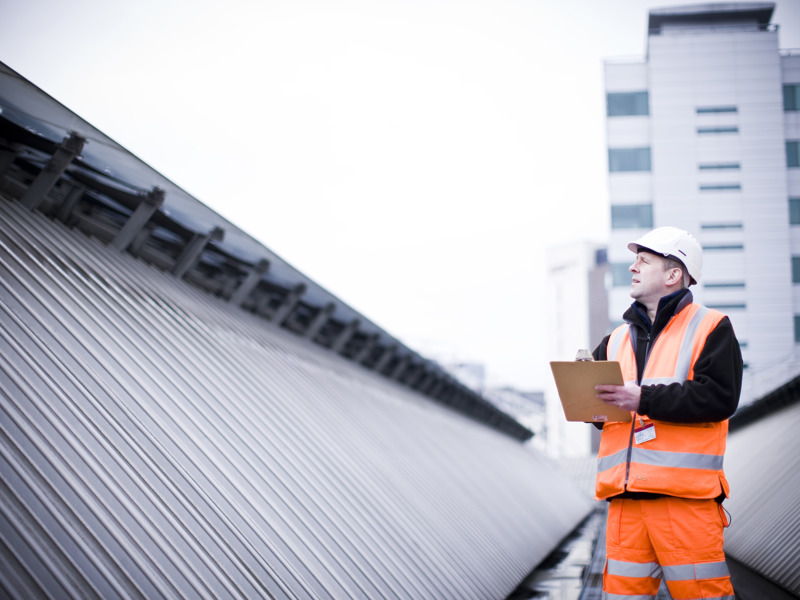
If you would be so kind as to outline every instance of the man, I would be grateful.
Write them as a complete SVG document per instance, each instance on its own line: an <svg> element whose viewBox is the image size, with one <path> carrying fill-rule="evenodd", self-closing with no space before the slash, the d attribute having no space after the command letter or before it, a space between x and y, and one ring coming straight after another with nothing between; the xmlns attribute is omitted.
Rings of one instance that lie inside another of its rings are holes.
<svg viewBox="0 0 800 600"><path fill-rule="evenodd" d="M702 598L734 598L723 551L723 528L728 525L721 503L728 495L728 484L722 468L729 419L739 402L743 366L740 348L727 316L694 303L689 287L700 279L703 252L692 234L673 227L661 227L627 245L637 255L631 267L633 304L623 315L625 323L605 338L594 351L594 359L620 361L625 386L597 385L598 398L632 412L632 423L612 422L602 424L595 497L609 501L606 568L604 574L604 590L610 599L655 597L663 577L674 600Z"/></svg>

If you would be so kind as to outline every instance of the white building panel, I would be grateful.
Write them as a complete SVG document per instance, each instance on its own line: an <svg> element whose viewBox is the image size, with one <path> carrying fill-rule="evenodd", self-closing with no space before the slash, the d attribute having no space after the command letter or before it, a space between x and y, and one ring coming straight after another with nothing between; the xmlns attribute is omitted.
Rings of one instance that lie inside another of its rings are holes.
<svg viewBox="0 0 800 600"><path fill-rule="evenodd" d="M637 204L645 201L649 202L652 196L652 177L650 173L623 173L615 174L609 178L612 201L612 204Z"/></svg>
<svg viewBox="0 0 800 600"><path fill-rule="evenodd" d="M787 185L788 195L791 197L796 197L800 196L800 169L789 170L787 178Z"/></svg>
<svg viewBox="0 0 800 600"><path fill-rule="evenodd" d="M633 116L629 117L621 117L613 120L609 125L607 129L607 139L609 147L646 147L650 145L650 139L651 135L650 130L649 117L645 116Z"/></svg>
<svg viewBox="0 0 800 600"><path fill-rule="evenodd" d="M647 63L643 61L635 62L607 62L605 65L605 84L607 93L616 92L642 91L647 89Z"/></svg>
<svg viewBox="0 0 800 600"><path fill-rule="evenodd" d="M786 111L784 114L784 122L785 134L787 139L796 139L800 138L800 111Z"/></svg>
<svg viewBox="0 0 800 600"><path fill-rule="evenodd" d="M701 283L730 282L737 282L744 281L746 276L745 269L744 251L713 251L705 250L703 258L703 271Z"/></svg>

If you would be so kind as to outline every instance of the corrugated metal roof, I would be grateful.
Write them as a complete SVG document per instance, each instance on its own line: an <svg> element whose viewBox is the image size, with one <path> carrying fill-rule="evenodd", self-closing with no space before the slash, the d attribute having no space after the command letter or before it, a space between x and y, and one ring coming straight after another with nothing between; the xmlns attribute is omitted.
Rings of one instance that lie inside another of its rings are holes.
<svg viewBox="0 0 800 600"><path fill-rule="evenodd" d="M446 372L438 363L424 358L310 279L262 244L179 187L5 65L0 62L0 192L31 210L36 210L137 257L315 343L380 374L397 381L519 440L527 440L533 432Z"/></svg>
<svg viewBox="0 0 800 600"><path fill-rule="evenodd" d="M723 504L731 514L732 522L725 535L725 550L729 555L783 588L800 597L800 434L800 406L795 397L795 403L732 432L729 437L724 467L731 486L731 498Z"/></svg>
<svg viewBox="0 0 800 600"><path fill-rule="evenodd" d="M11 202L0 200L0 470L0 540L5 568L0 569L0 586L9 597L186 598L504 598L591 509L591 502L552 463L521 443L433 402L408 387L373 372L142 261Z"/></svg>

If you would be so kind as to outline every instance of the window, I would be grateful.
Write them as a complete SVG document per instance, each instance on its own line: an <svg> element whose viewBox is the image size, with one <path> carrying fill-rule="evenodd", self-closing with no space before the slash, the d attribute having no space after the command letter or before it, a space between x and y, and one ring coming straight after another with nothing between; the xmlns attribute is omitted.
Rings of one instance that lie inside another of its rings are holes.
<svg viewBox="0 0 800 600"><path fill-rule="evenodd" d="M783 88L784 111L795 111L800 110L800 84L785 84Z"/></svg>
<svg viewBox="0 0 800 600"><path fill-rule="evenodd" d="M740 163L732 162L730 163L707 163L698 165L699 170L740 170Z"/></svg>
<svg viewBox="0 0 800 600"><path fill-rule="evenodd" d="M717 282L715 283L704 283L703 286L706 289L726 289L741 288L745 288L745 282Z"/></svg>
<svg viewBox="0 0 800 600"><path fill-rule="evenodd" d="M604 248L600 248L595 253L595 265L600 266L608 264L608 251Z"/></svg>
<svg viewBox="0 0 800 600"><path fill-rule="evenodd" d="M706 306L710 308L722 311L731 310L746 310L746 304L744 303L715 304L709 303Z"/></svg>
<svg viewBox="0 0 800 600"><path fill-rule="evenodd" d="M650 147L644 148L621 148L609 149L609 172L638 172L651 170L651 164Z"/></svg>
<svg viewBox="0 0 800 600"><path fill-rule="evenodd" d="M719 244L703 245L703 250L721 251L734 250L743 250L744 248L743 244L739 243L737 244Z"/></svg>
<svg viewBox="0 0 800 600"><path fill-rule="evenodd" d="M653 212L651 204L640 204L636 205L611 205L611 228L616 229L639 228L653 228Z"/></svg>
<svg viewBox="0 0 800 600"><path fill-rule="evenodd" d="M800 198L789 198L790 225L800 225Z"/></svg>
<svg viewBox="0 0 800 600"><path fill-rule="evenodd" d="M733 190L741 190L741 184L701 184L699 187L700 191L710 191Z"/></svg>
<svg viewBox="0 0 800 600"><path fill-rule="evenodd" d="M800 141L793 140L791 141L786 141L787 167L800 167Z"/></svg>
<svg viewBox="0 0 800 600"><path fill-rule="evenodd" d="M800 343L800 315L794 315L794 339L795 343Z"/></svg>
<svg viewBox="0 0 800 600"><path fill-rule="evenodd" d="M800 283L800 256L792 256L792 283Z"/></svg>
<svg viewBox="0 0 800 600"><path fill-rule="evenodd" d="M610 263L610 272L612 276L612 287L625 287L630 285L632 276L629 270L629 267L632 262L630 263Z"/></svg>
<svg viewBox="0 0 800 600"><path fill-rule="evenodd" d="M702 224L701 227L702 230L728 230L732 229L739 230L743 229L742 223L716 223L714 224Z"/></svg>
<svg viewBox="0 0 800 600"><path fill-rule="evenodd" d="M642 92L607 93L607 116L622 116L649 115L648 91L640 91Z"/></svg>
<svg viewBox="0 0 800 600"><path fill-rule="evenodd" d="M697 133L700 134L727 133L738 133L738 126L717 126L715 127L697 127Z"/></svg>
<svg viewBox="0 0 800 600"><path fill-rule="evenodd" d="M735 106L717 106L715 107L698 107L696 110L697 114L703 114L726 113L737 113L739 109Z"/></svg>

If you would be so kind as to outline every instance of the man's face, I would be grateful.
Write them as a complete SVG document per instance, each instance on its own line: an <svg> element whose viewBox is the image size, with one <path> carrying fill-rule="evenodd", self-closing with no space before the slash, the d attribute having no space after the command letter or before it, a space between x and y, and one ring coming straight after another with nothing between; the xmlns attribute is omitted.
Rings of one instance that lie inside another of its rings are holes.
<svg viewBox="0 0 800 600"><path fill-rule="evenodd" d="M632 280L630 296L645 305L656 304L665 295L669 294L669 289L666 285L670 270L665 268L665 261L663 257L645 251L641 251L636 254L636 259L629 268L632 274Z"/></svg>

